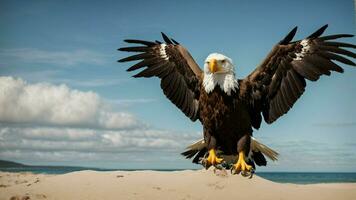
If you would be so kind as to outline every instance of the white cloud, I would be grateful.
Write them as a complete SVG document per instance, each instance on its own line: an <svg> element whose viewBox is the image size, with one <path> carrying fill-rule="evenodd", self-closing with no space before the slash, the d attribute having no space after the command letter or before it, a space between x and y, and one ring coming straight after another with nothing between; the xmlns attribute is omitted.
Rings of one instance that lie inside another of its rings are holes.
<svg viewBox="0 0 356 200"><path fill-rule="evenodd" d="M151 163L152 166L159 167L162 163L171 162L176 162L178 159L185 160L179 153L183 151L186 146L201 137L201 133L195 132L180 133L169 131L152 129L148 130L143 129L129 130L113 130L70 128L46 127L23 127L3 126L0 130L0 155L1 159L5 159L26 162L31 164L40 162L45 163L55 163L71 165L74 163L81 165L87 164L104 167L106 162L111 162L111 167L124 167L145 168L138 163L145 164ZM185 164L189 166L191 161L186 160Z"/></svg>
<svg viewBox="0 0 356 200"><path fill-rule="evenodd" d="M119 130L86 129L80 128L37 127L17 127L7 126L0 129L0 149L14 150L47 151L69 151L92 152L126 152L145 151L159 149L166 149L166 151L181 150L187 145L201 137L201 133L180 133L169 131L153 129Z"/></svg>
<svg viewBox="0 0 356 200"><path fill-rule="evenodd" d="M0 77L0 122L13 123L32 123L52 125L73 126L94 127L98 128L119 129L134 128L138 126L143 126L143 123L139 122L132 114L120 112L112 112L109 104L108 106L96 93L89 91L87 92L71 89L65 85L55 85L44 83L29 84L21 79L16 79L12 77Z"/></svg>
<svg viewBox="0 0 356 200"><path fill-rule="evenodd" d="M101 167L101 162L111 162L111 166L135 167L135 163L150 163L154 166L158 166L156 162L173 162L184 158L178 154L188 145L201 137L201 133L195 132L177 132L152 128L139 120L133 115L129 113L114 111L111 106L112 102L103 99L96 93L89 91L85 92L72 89L64 85L55 85L48 83L38 83L30 84L19 78L7 77L0 77L0 155L1 159L20 161L26 161L30 163L66 163L70 165L77 162L79 165L94 164ZM125 159L125 163L117 162ZM136 102L144 102L147 100L140 100ZM127 103L132 100L123 101Z"/></svg>
<svg viewBox="0 0 356 200"><path fill-rule="evenodd" d="M71 51L47 51L38 49L30 48L19 48L17 49L0 49L0 55L3 61L9 59L7 58L13 59L20 60L27 63L41 63L54 64L58 64L62 66L71 66L79 64L96 64L101 65L107 63L107 56L100 53L88 50L82 49L75 50Z"/></svg>

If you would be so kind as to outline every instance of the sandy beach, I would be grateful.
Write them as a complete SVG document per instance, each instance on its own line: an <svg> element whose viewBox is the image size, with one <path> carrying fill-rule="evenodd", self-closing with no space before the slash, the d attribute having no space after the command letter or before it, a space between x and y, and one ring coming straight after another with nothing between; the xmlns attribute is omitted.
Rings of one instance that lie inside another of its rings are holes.
<svg viewBox="0 0 356 200"><path fill-rule="evenodd" d="M113 171L109 172L83 171L59 175L49 175L26 173L14 173L0 172L0 200L26 200L33 199L74 200L117 200L136 199L155 200L160 199L179 200L202 199L200 200L213 199L245 199L250 198L254 200L265 199L281 200L286 199L301 199L305 200L310 199L316 200L321 199L339 200L343 199L347 200L356 199L356 183L322 184L316 184L304 185L275 183L257 176L250 179L237 175L233 176L228 173L219 173L215 174L210 170L186 170L184 171L165 172L149 171Z"/></svg>

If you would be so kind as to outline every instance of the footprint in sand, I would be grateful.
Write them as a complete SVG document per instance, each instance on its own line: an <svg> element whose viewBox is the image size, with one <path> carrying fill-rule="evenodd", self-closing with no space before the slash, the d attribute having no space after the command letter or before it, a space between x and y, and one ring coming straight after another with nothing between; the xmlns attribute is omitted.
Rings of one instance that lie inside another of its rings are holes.
<svg viewBox="0 0 356 200"><path fill-rule="evenodd" d="M28 183L28 181L26 180L19 181L17 180L16 179L15 184L19 184Z"/></svg>
<svg viewBox="0 0 356 200"><path fill-rule="evenodd" d="M159 187L152 187L152 188L157 190L161 190L161 188Z"/></svg>
<svg viewBox="0 0 356 200"><path fill-rule="evenodd" d="M48 197L46 195L42 194L37 194L35 195L36 199L45 199Z"/></svg>
<svg viewBox="0 0 356 200"><path fill-rule="evenodd" d="M39 194L31 195L27 193L25 194L27 195L21 196L19 195L13 196L9 199L12 200L28 200L35 199L39 200L42 199L46 199L47 197L47 196L43 194ZM32 197L34 198L31 198Z"/></svg>
<svg viewBox="0 0 356 200"><path fill-rule="evenodd" d="M222 169L223 170L215 169L214 168L214 173L216 176L223 177L228 177L228 174L226 170Z"/></svg>
<svg viewBox="0 0 356 200"><path fill-rule="evenodd" d="M216 190L220 190L225 188L225 186L220 184L218 183L220 182L217 182L213 183L207 184L207 186L212 187Z"/></svg>
<svg viewBox="0 0 356 200"><path fill-rule="evenodd" d="M30 197L28 196L13 196L9 199L12 200L30 200Z"/></svg>

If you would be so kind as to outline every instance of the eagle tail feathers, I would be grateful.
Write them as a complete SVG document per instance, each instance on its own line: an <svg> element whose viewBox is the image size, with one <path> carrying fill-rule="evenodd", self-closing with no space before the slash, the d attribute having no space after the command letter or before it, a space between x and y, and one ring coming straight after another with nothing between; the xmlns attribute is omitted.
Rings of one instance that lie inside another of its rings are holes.
<svg viewBox="0 0 356 200"><path fill-rule="evenodd" d="M187 147L186 149L201 149L205 147L206 147L204 139L201 139L192 144Z"/></svg>
<svg viewBox="0 0 356 200"><path fill-rule="evenodd" d="M252 157L254 161L257 165L262 166L266 166L267 162L264 156L268 157L270 160L274 161L278 160L278 156L279 154L274 150L261 143L258 141L253 137L251 137L251 144ZM207 146L204 140L205 139L200 139L186 148L186 151L185 151L180 154L184 156L188 159L193 158L193 163L197 163L198 164L207 151Z"/></svg>
<svg viewBox="0 0 356 200"><path fill-rule="evenodd" d="M183 152L180 154L184 156L188 159L193 158L191 157L195 156L192 162L198 164L200 160L200 158L204 156L204 155L207 151L206 145L204 139L202 139L190 145L185 149L187 150Z"/></svg>
<svg viewBox="0 0 356 200"><path fill-rule="evenodd" d="M279 160L278 159L278 152L277 152L263 144L258 141L253 137L251 137L251 150L254 152L260 152L264 155L266 156L273 161Z"/></svg>

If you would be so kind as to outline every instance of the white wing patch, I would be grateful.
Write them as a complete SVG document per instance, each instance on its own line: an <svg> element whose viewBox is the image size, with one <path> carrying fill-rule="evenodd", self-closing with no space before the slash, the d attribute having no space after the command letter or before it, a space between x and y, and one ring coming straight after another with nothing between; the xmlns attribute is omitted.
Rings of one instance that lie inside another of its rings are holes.
<svg viewBox="0 0 356 200"><path fill-rule="evenodd" d="M168 45L164 44L161 44L160 47L160 54L161 58L166 59L164 60L168 60L169 59L166 53L166 46Z"/></svg>
<svg viewBox="0 0 356 200"><path fill-rule="evenodd" d="M292 59L295 60L302 60L302 59L305 55L305 54L309 53L310 49L309 40L307 39L305 39L300 42L300 43L302 46L301 52L297 53L296 54L296 58Z"/></svg>

